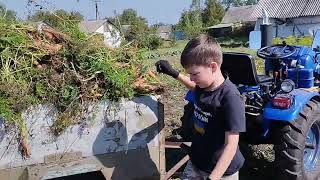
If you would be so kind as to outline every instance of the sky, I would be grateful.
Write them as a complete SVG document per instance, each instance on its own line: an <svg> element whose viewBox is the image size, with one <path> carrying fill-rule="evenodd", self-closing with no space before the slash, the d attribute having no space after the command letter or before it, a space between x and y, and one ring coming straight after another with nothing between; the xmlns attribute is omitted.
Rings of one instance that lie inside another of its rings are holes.
<svg viewBox="0 0 320 180"><path fill-rule="evenodd" d="M191 4L192 0L98 0L99 13L101 18L114 16L114 11L117 14L121 14L124 9L132 8L137 11L138 15L146 18L149 24L149 25L158 23L175 24L179 21L180 16L183 11L189 9ZM94 0L34 0L49 10L63 9L67 11L77 11L84 15L85 19L90 20L95 19L95 5ZM33 13L34 8L27 7L27 0L0 0L7 8L16 11L19 18L25 19L31 11Z"/></svg>

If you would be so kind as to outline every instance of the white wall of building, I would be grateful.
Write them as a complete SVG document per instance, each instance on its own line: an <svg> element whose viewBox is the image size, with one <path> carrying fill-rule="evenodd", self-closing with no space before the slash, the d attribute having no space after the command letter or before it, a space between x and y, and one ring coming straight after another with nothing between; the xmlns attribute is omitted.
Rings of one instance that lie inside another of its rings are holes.
<svg viewBox="0 0 320 180"><path fill-rule="evenodd" d="M275 25L275 19L270 19L270 21L273 25L273 36L276 37L285 37L294 35L295 36L313 36L318 29L320 29L320 16L311 16L309 17L305 17L293 18L292 21L294 23L286 23L282 25ZM260 30L260 26L262 23L262 19L260 18L256 21L255 30Z"/></svg>
<svg viewBox="0 0 320 180"><path fill-rule="evenodd" d="M120 31L115 27L112 25L108 23L105 23L103 26L99 27L96 31L96 33L103 34L104 38L104 43L109 46L115 48L120 47L121 43L122 40Z"/></svg>

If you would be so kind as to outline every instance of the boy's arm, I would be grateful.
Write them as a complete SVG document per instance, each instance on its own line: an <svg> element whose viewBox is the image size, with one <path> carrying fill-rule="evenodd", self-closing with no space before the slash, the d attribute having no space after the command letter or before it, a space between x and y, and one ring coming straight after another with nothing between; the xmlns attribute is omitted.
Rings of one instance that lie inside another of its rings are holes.
<svg viewBox="0 0 320 180"><path fill-rule="evenodd" d="M225 145L222 153L215 167L209 176L210 180L220 180L229 166L236 153L238 147L239 137L239 133L227 132L225 134Z"/></svg>
<svg viewBox="0 0 320 180"><path fill-rule="evenodd" d="M178 77L176 79L181 83L185 85L189 90L194 91L196 86L196 85L192 80L191 82L190 78L180 73L179 73Z"/></svg>
<svg viewBox="0 0 320 180"><path fill-rule="evenodd" d="M157 72L169 75L176 79L183 84L189 89L193 91L195 88L195 83L190 80L190 78L180 73L171 66L168 61L164 60L161 60L155 63L157 71Z"/></svg>

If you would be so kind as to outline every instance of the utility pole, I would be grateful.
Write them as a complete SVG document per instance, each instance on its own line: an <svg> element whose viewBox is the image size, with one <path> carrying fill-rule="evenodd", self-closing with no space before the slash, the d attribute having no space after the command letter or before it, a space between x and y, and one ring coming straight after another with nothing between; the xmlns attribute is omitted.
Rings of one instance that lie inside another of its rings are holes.
<svg viewBox="0 0 320 180"><path fill-rule="evenodd" d="M102 1L100 0L93 0L95 4L95 10L96 20L98 20L100 15L101 14L99 14L98 3Z"/></svg>

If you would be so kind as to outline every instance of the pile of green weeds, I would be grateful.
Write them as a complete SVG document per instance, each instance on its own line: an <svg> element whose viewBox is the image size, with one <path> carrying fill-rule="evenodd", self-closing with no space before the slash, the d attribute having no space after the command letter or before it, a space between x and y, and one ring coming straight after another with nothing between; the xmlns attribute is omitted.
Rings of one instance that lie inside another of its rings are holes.
<svg viewBox="0 0 320 180"><path fill-rule="evenodd" d="M18 125L22 134L25 130L24 123L21 117L21 112L34 105L51 103L55 105L60 112L57 119L52 127L52 132L56 135L60 135L67 126L78 123L76 118L84 102L102 100L118 100L122 98L131 98L138 94L133 84L141 74L144 52L134 47L126 46L116 49L112 49L105 46L100 36L89 36L82 33L76 24L66 24L64 28L47 31L40 31L35 27L25 23L8 21L0 18L0 116L6 120L7 124Z"/></svg>

